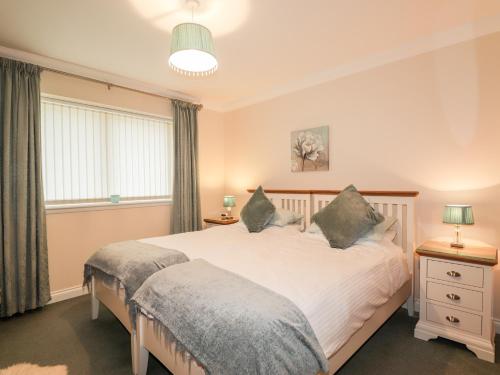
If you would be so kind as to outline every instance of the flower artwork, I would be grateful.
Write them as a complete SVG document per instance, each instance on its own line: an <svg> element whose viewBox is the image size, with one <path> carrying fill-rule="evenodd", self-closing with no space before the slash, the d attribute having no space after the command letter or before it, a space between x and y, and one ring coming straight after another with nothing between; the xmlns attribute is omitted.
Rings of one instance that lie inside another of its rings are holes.
<svg viewBox="0 0 500 375"><path fill-rule="evenodd" d="M321 127L313 128L291 132L291 172L317 171L329 171L329 126L323 126Z"/></svg>

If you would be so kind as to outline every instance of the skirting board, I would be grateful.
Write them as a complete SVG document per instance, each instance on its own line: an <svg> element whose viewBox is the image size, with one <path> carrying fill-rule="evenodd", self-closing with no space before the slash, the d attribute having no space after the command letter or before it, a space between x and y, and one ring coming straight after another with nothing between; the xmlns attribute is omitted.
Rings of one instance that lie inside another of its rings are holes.
<svg viewBox="0 0 500 375"><path fill-rule="evenodd" d="M420 302L419 298L415 298L414 303L414 308L416 312L420 312Z"/></svg>
<svg viewBox="0 0 500 375"><path fill-rule="evenodd" d="M77 297L84 295L89 293L87 289L81 285L63 289L51 292L51 299L48 304L50 304L58 302Z"/></svg>
<svg viewBox="0 0 500 375"><path fill-rule="evenodd" d="M494 317L493 322L494 320L496 334L500 334L500 319L495 319Z"/></svg>

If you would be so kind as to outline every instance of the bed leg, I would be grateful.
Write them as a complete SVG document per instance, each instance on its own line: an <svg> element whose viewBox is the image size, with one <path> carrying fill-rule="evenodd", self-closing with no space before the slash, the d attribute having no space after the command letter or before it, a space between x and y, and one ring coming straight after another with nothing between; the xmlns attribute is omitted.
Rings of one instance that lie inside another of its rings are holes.
<svg viewBox="0 0 500 375"><path fill-rule="evenodd" d="M131 350L132 370L133 374L136 375L138 374L138 370L137 368L138 364L137 359L137 349L138 345L137 338L137 334L135 329L133 329L131 333Z"/></svg>
<svg viewBox="0 0 500 375"><path fill-rule="evenodd" d="M91 284L91 319L94 320L98 318L99 312L99 303L100 303L96 296L95 280L93 276L92 275Z"/></svg>
<svg viewBox="0 0 500 375"><path fill-rule="evenodd" d="M146 375L148 367L149 352L144 347L140 346L138 349L137 358L138 362L137 367L138 372L137 375Z"/></svg>
<svg viewBox="0 0 500 375"><path fill-rule="evenodd" d="M144 346L143 333L145 329L146 317L139 313L137 319L137 323L136 325L137 329L136 336L134 344L134 352L133 357L135 360L135 366L134 371L134 375L146 375L148 367L149 352Z"/></svg>
<svg viewBox="0 0 500 375"><path fill-rule="evenodd" d="M407 301L406 303L408 315L411 317L415 316L414 315L414 304L413 297L410 297Z"/></svg>

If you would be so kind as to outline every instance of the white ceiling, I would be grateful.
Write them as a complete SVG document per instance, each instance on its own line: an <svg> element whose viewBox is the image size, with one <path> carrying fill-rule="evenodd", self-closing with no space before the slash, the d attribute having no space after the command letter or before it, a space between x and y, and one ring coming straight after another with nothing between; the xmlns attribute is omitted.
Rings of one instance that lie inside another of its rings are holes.
<svg viewBox="0 0 500 375"><path fill-rule="evenodd" d="M0 45L62 60L188 94L198 98L208 107L224 110L237 107L341 75L377 57L430 41L432 46L441 46L436 40L453 43L453 35L473 36L475 27L489 20L499 31L500 0L320 0L202 0L193 20L209 27L214 35L219 64L219 72L208 78L186 78L170 70L167 63L171 28L177 23L190 20L192 16L182 0L0 0Z"/></svg>

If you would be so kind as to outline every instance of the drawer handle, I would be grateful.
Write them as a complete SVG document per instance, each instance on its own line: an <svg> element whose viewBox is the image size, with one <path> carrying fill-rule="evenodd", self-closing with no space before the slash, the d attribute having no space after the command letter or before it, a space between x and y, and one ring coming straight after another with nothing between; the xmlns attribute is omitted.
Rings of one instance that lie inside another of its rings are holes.
<svg viewBox="0 0 500 375"><path fill-rule="evenodd" d="M452 293L450 294L446 294L446 297L449 299L453 301L457 301L460 300L460 296Z"/></svg>
<svg viewBox="0 0 500 375"><path fill-rule="evenodd" d="M448 271L447 274L448 276L456 278L461 277L461 274L459 272L455 271Z"/></svg>
<svg viewBox="0 0 500 375"><path fill-rule="evenodd" d="M459 323L460 321L459 319L453 316L446 316L446 320L452 323Z"/></svg>

